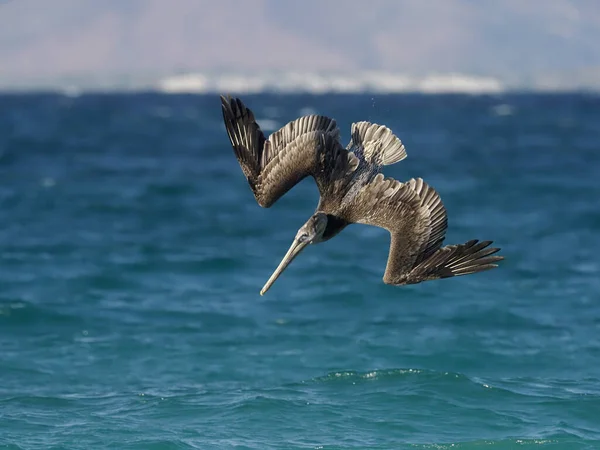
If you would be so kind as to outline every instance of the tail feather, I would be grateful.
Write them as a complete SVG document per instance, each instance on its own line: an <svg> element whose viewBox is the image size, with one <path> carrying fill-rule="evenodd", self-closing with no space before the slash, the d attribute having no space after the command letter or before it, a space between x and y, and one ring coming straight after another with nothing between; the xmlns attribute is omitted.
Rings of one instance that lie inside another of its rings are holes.
<svg viewBox="0 0 600 450"><path fill-rule="evenodd" d="M501 248L488 247L493 241L485 241L471 240L464 244L456 245L451 245L441 248L430 257L419 264L411 270L407 277L406 284L418 283L424 281L466 275L486 271L498 267L495 263L504 259L503 256L495 255Z"/></svg>
<svg viewBox="0 0 600 450"><path fill-rule="evenodd" d="M407 154L404 146L398 137L388 128L384 126L363 121L364 122L353 123L351 133L353 138L348 148L356 151L360 155L369 163L381 166L394 164L406 158Z"/></svg>

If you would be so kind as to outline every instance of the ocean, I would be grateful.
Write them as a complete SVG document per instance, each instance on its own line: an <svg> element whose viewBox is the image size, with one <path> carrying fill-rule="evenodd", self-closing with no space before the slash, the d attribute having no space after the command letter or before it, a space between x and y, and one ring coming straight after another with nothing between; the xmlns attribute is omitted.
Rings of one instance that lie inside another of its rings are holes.
<svg viewBox="0 0 600 450"><path fill-rule="evenodd" d="M0 103L0 449L36 449L600 449L600 95L585 94L426 95L241 95L268 134L301 114L319 113L336 118L346 146L352 121L366 120L387 125L404 141L409 158L385 169L385 174L402 181L421 176L439 192L449 214L447 245L474 239L493 240L505 258L496 269L483 273L402 287L383 284L390 235L383 229L353 224L332 240L309 248L292 263L264 297L258 293L319 200L315 183L307 178L267 210L257 204L235 158L223 125L218 95L131 94L3 94Z"/></svg>

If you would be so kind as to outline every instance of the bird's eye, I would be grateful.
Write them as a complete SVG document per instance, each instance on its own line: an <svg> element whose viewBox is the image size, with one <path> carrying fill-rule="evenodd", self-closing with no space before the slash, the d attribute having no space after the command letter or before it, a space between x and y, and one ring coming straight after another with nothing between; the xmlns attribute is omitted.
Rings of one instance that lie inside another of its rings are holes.
<svg viewBox="0 0 600 450"><path fill-rule="evenodd" d="M307 241L306 240L308 237L309 236L305 233L301 235L298 240L301 242Z"/></svg>

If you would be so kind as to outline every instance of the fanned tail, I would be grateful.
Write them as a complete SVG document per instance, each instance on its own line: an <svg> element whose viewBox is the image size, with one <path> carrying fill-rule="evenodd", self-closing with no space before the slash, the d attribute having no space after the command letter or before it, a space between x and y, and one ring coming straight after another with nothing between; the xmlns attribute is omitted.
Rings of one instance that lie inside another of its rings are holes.
<svg viewBox="0 0 600 450"><path fill-rule="evenodd" d="M368 163L380 166L394 164L406 158L407 154L404 146L400 140L390 129L385 126L363 121L361 122L353 123L351 131L352 139L347 149L354 151Z"/></svg>
<svg viewBox="0 0 600 450"><path fill-rule="evenodd" d="M435 253L412 269L402 284L414 284L424 281L466 275L486 271L497 267L496 262L504 259L504 256L495 255L501 248L488 247L493 241L484 241L472 240L463 244L446 246L439 249Z"/></svg>

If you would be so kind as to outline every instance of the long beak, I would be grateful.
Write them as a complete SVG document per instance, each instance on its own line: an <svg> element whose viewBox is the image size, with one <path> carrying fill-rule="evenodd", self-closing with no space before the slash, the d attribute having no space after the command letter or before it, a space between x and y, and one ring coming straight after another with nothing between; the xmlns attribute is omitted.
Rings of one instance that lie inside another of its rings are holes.
<svg viewBox="0 0 600 450"><path fill-rule="evenodd" d="M277 268L263 287L260 292L260 295L264 295L266 292L281 274L285 269L293 260L306 246L309 242L299 242L295 239L288 251L282 260Z"/></svg>

